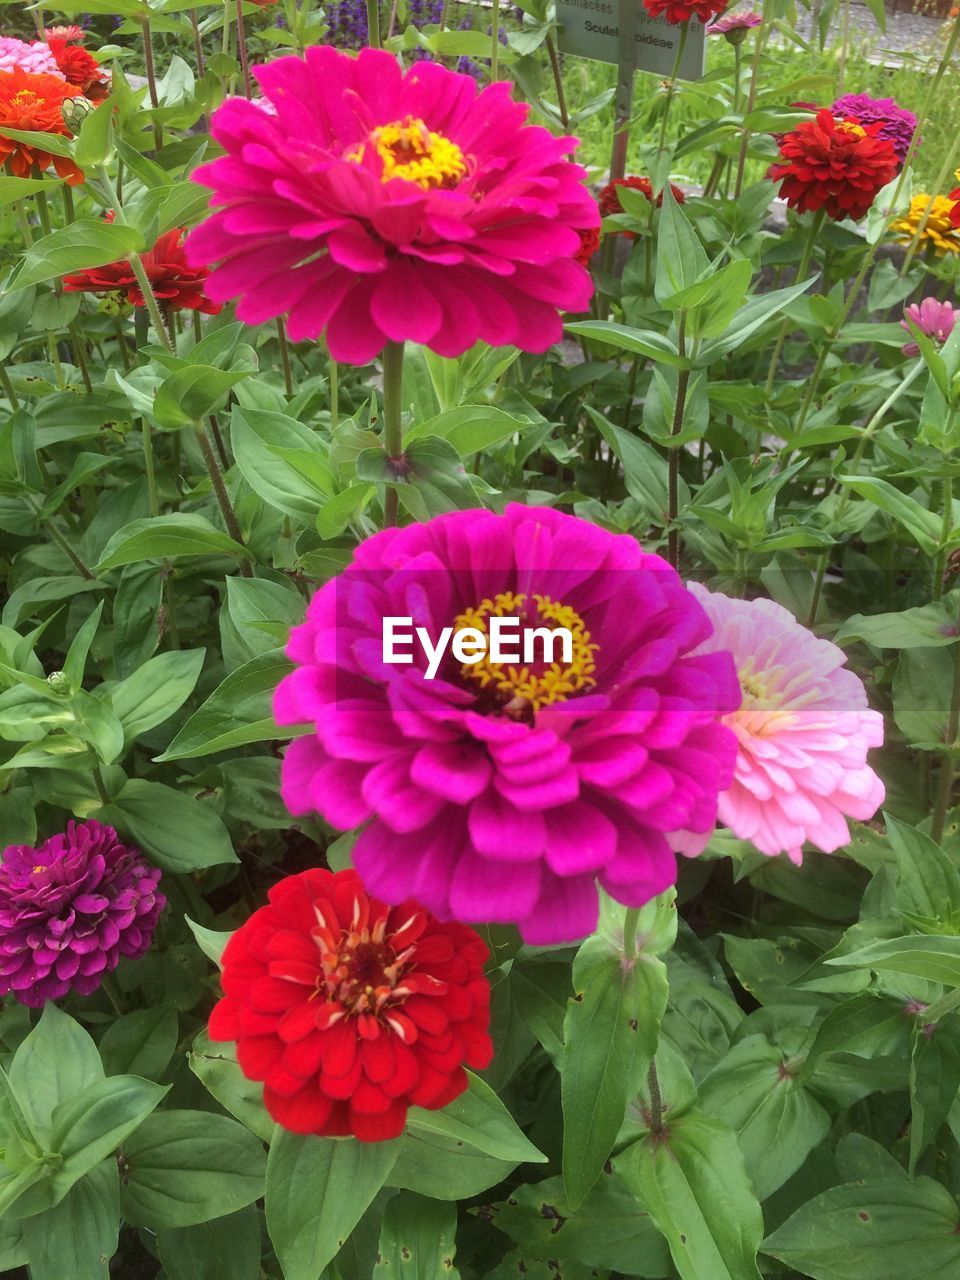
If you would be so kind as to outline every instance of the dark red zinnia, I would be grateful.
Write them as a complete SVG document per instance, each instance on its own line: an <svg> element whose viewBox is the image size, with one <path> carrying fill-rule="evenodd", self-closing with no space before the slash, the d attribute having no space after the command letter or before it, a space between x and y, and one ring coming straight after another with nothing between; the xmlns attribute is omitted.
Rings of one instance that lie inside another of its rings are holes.
<svg viewBox="0 0 960 1280"><path fill-rule="evenodd" d="M601 216L606 217L624 212L618 189L624 187L641 192L648 201L653 201L653 191L650 179L642 176L629 176L612 180L601 189L598 199ZM674 198L679 203L685 203L685 194L680 188L671 183L670 188ZM625 230L622 234L631 239L636 239L635 233ZM656 200L657 207L662 206L663 200L662 190Z"/></svg>
<svg viewBox="0 0 960 1280"><path fill-rule="evenodd" d="M237 1059L247 1078L264 1082L264 1103L275 1122L294 1132L327 1136L353 1135L362 1141L383 1141L401 1135L410 1105L434 1110L446 1106L467 1087L464 1065L482 1070L493 1056L489 1033L489 985L482 972L488 949L477 934L459 922L441 923L412 899L392 908L367 895L356 872L313 869L280 881L269 893L269 905L257 910L231 938L223 955L223 999L215 1006L208 1026L212 1040L237 1042Z"/></svg>
<svg viewBox="0 0 960 1280"><path fill-rule="evenodd" d="M596 228L580 230L580 245L573 259L585 267L589 267L590 261L598 250L600 245L600 231Z"/></svg>
<svg viewBox="0 0 960 1280"><path fill-rule="evenodd" d="M696 17L705 24L721 13L727 8L728 0L643 0L646 11L652 17L665 17L667 22L673 25L681 25Z"/></svg>
<svg viewBox="0 0 960 1280"><path fill-rule="evenodd" d="M949 193L949 198L955 202L949 213L949 217L951 224L955 227L960 227L960 186Z"/></svg>
<svg viewBox="0 0 960 1280"><path fill-rule="evenodd" d="M835 220L864 217L879 191L897 175L899 164L893 142L878 136L883 126L880 122L864 126L851 119L839 120L827 109L823 109L811 120L804 121L779 141L782 163L774 164L767 173L772 181L782 181L781 194L790 206L801 212L823 210Z"/></svg>
<svg viewBox="0 0 960 1280"><path fill-rule="evenodd" d="M195 310L212 315L218 314L223 306L209 300L204 294L204 284L209 274L208 268L188 266L182 247L183 228L175 228L160 236L153 248L141 258L155 295L162 306L169 310ZM99 294L122 293L128 302L136 306L146 306L129 261L121 260L64 277L64 291L81 291Z"/></svg>

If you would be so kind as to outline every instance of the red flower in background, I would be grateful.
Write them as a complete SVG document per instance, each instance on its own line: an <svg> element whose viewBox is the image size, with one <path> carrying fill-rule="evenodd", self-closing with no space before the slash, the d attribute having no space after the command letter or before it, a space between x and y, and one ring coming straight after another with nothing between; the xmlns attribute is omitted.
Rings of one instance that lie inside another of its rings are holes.
<svg viewBox="0 0 960 1280"><path fill-rule="evenodd" d="M779 141L783 163L773 165L767 174L774 181L782 181L781 192L789 206L803 212L824 209L830 217L839 220L846 218L858 219L864 216L880 190L896 176L900 164L892 142L878 136L883 122L863 126L852 120L839 120L827 109L822 109L813 120L804 121Z"/></svg>
<svg viewBox="0 0 960 1280"><path fill-rule="evenodd" d="M600 231L596 228L580 230L580 246L573 259L585 267L589 267L590 262L600 246Z"/></svg>
<svg viewBox="0 0 960 1280"><path fill-rule="evenodd" d="M611 181L601 189L598 199L601 216L605 217L624 212L619 193L621 187L641 192L649 202L653 202L653 190L650 178L638 176L630 176ZM684 203L686 194L678 187L670 183L671 194L678 203ZM663 192L661 191L656 200L657 207L661 207L663 202ZM635 232L625 231L621 233L630 239L636 239Z"/></svg>
<svg viewBox="0 0 960 1280"><path fill-rule="evenodd" d="M203 286L209 274L208 268L188 266L182 246L185 228L175 228L160 236L153 248L140 257L158 302L168 310L195 310L212 315L218 314L223 307L205 297ZM101 294L120 292L134 306L145 307L145 301L128 260L118 261L63 277L64 291L79 291Z"/></svg>
<svg viewBox="0 0 960 1280"><path fill-rule="evenodd" d="M58 68L69 84L79 87L90 101L100 101L108 95L110 90L110 80L97 61L86 49L62 36L56 36L49 39L47 43L56 60Z"/></svg>
<svg viewBox="0 0 960 1280"><path fill-rule="evenodd" d="M52 166L59 177L74 185L83 182L83 174L71 159L49 153L33 144L27 144L4 135L4 126L14 130L45 133L69 137L73 136L63 119L62 108L67 99L83 96L81 90L52 74L31 73L15 67L8 71L0 71L0 169L18 177L32 177L34 165L42 171Z"/></svg>
<svg viewBox="0 0 960 1280"><path fill-rule="evenodd" d="M696 17L705 24L727 8L728 0L643 0L644 8L651 17L665 17L667 22L673 25L681 25Z"/></svg>
<svg viewBox="0 0 960 1280"><path fill-rule="evenodd" d="M949 198L956 202L949 212L949 217L951 224L955 227L960 227L960 186L949 193Z"/></svg>
<svg viewBox="0 0 960 1280"><path fill-rule="evenodd" d="M482 972L488 949L478 935L459 922L442 923L412 900L392 908L367 895L357 872L313 869L282 880L270 890L268 905L256 911L231 938L223 955L223 999L215 1006L208 1026L212 1040L237 1042L237 1059L247 1078L264 1082L264 1103L275 1121L292 1132L329 1136L353 1135L362 1141L384 1141L401 1135L410 1105L436 1110L451 1103L467 1086L464 1064L482 1070L493 1057L489 1033L489 985Z"/></svg>

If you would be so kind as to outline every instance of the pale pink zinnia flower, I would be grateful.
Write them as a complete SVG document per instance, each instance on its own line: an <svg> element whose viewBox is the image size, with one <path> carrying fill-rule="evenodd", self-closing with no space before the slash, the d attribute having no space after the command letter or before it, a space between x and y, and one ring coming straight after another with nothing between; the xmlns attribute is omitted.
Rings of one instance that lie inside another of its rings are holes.
<svg viewBox="0 0 960 1280"><path fill-rule="evenodd" d="M311 47L301 57L285 56L255 70L266 103L230 98L213 115L212 134L227 154L196 170L192 177L212 187L215 211L186 241L192 265L218 265L209 279L210 297L222 302L238 298L237 317L252 325L288 313L288 333L296 341L324 334L333 359L365 365L391 341L418 341L444 357L456 357L480 340L540 353L562 337L561 311L583 312L594 290L590 273L576 261L582 230L600 226L598 210L584 183L585 171L567 159L577 141L525 123L529 107L511 100L511 85L497 82L479 90L474 78L424 60L403 74L392 54L367 48L354 58L329 47Z"/></svg>
<svg viewBox="0 0 960 1280"><path fill-rule="evenodd" d="M0 36L0 71L11 71L18 68L32 74L51 74L62 80L64 76L58 67L56 59L51 49L44 43L37 42L29 43L14 37Z"/></svg>
<svg viewBox="0 0 960 1280"><path fill-rule="evenodd" d="M828 854L847 844L850 838L847 819L866 820L874 815L884 800L884 785L867 763L867 749L883 745L882 714L869 708L864 685L855 673L845 668L846 656L839 647L814 635L781 606L767 599L737 600L690 583L690 589L705 608L715 630L700 652L731 651L737 668L743 699L741 707L723 719L739 740L734 782L719 798L718 817L725 826L768 856L784 853L799 866L805 840ZM685 841L683 853L700 853L706 841L701 837Z"/></svg>
<svg viewBox="0 0 960 1280"><path fill-rule="evenodd" d="M725 14L706 27L706 35L718 35L726 37L730 43L739 44L745 39L748 31L761 25L762 19L761 15L751 10Z"/></svg>
<svg viewBox="0 0 960 1280"><path fill-rule="evenodd" d="M918 304L912 304L905 309L901 327L908 331L910 321L926 336L941 344L945 343L953 331L957 313L949 302L942 302L932 297L926 297ZM905 356L916 356L920 354L919 345L912 341L903 346L902 351Z"/></svg>

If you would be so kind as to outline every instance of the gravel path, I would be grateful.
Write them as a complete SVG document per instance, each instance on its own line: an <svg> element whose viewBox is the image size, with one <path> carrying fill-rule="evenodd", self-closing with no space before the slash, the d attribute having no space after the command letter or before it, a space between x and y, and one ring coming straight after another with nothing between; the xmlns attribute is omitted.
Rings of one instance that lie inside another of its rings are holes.
<svg viewBox="0 0 960 1280"><path fill-rule="evenodd" d="M942 50L941 32L944 26L944 19L928 17L911 12L907 7L901 7L895 14L887 7L887 31L882 33L873 15L866 5L855 1L851 4L851 39L856 47L867 46L872 56L894 61L900 53L927 54ZM842 38L842 5L828 37L828 45L839 45ZM810 27L810 14L804 13L798 18L797 31L806 36Z"/></svg>

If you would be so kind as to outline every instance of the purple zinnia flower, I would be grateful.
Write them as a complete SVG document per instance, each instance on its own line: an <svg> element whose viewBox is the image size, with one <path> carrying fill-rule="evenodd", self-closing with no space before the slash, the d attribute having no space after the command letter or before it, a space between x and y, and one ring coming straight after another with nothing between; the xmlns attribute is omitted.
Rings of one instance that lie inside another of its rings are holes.
<svg viewBox="0 0 960 1280"><path fill-rule="evenodd" d="M899 106L893 98L875 99L865 94L847 94L836 100L830 110L840 118L852 118L862 125L883 124L877 136L890 141L901 164L907 155L917 124L917 118L912 112Z"/></svg>
<svg viewBox="0 0 960 1280"><path fill-rule="evenodd" d="M85 996L97 989L106 973L115 969L121 956L135 958L145 954L166 899L157 889L161 871L148 865L137 850L122 845L115 829L92 820L68 823L66 832L52 837L36 848L25 845L7 847L0 863L0 995L11 993L23 1004L36 1008L73 990Z"/></svg>
<svg viewBox="0 0 960 1280"><path fill-rule="evenodd" d="M911 304L904 310L904 316L899 325L910 333L909 322L911 322L926 336L941 344L945 343L952 334L957 313L949 302L942 302L933 297L926 297L918 304ZM916 356L920 354L919 344L912 341L903 346L902 351L905 356Z"/></svg>
<svg viewBox="0 0 960 1280"><path fill-rule="evenodd" d="M732 782L737 740L720 719L740 705L741 695L730 653L694 653L713 633L706 611L667 563L626 537L549 508L511 504L502 515L480 510L457 511L374 536L359 546L350 567L318 590L286 650L298 668L279 685L273 707L279 724L309 723L313 730L287 748L282 775L283 798L294 814L318 813L340 830L366 824L352 855L368 892L393 904L414 896L440 917L468 922L516 922L528 943L578 940L596 929L598 910L597 880L619 902L638 907L676 882L676 862L670 836L685 828L708 832L716 819L718 794ZM515 662L490 652L462 662L450 646L430 671L420 636L403 666L385 663L384 618L412 619L434 648L454 632L490 638L504 625L534 649ZM560 630L570 645L544 653L542 635Z"/></svg>

